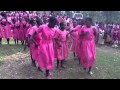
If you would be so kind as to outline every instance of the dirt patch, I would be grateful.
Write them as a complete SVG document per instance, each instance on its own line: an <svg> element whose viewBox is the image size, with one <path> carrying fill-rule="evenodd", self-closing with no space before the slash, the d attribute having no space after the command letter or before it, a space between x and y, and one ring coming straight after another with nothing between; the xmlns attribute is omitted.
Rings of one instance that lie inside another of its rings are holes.
<svg viewBox="0 0 120 90"><path fill-rule="evenodd" d="M34 67L32 66L31 61L28 50L26 53L25 53L21 51L22 52L18 52L11 54L7 53L9 54L4 58L3 62L0 62L0 79L43 79L45 78L44 73L43 71L43 73L39 71ZM116 74L118 75L111 77L113 73L110 73L109 69L106 68L110 66L109 65L107 66L103 65L104 62L101 63L99 59L99 61L96 62L98 63L94 66L93 73L94 71L94 75L95 76L91 77L84 71L82 67L78 65L78 60L74 60L73 57L73 55L70 51L69 56L69 58L67 60L65 64L66 66L66 68L62 70L57 70L56 68L52 71L53 75L53 79L90 79L103 78L101 79L107 78L115 78L115 77L119 78L119 76L118 74L120 71L115 71L117 72ZM103 47L97 47L97 51L101 53L108 53L108 56L110 53L110 55L114 53L118 55L120 55L120 51L118 49L114 49L110 47L106 46L101 46ZM17 50L19 50L19 47L16 47ZM55 64L56 66L56 62L55 60ZM99 56L101 59L100 55ZM117 64L116 62L115 64ZM111 76L109 75L111 74ZM113 69L114 71L114 68Z"/></svg>

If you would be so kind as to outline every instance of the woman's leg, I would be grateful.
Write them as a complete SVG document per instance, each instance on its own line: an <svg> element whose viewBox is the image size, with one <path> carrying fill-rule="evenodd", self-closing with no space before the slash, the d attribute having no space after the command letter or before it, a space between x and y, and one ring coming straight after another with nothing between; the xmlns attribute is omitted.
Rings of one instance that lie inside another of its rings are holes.
<svg viewBox="0 0 120 90"><path fill-rule="evenodd" d="M64 68L65 68L64 64L64 60L61 60L61 67Z"/></svg>
<svg viewBox="0 0 120 90"><path fill-rule="evenodd" d="M7 42L9 46L9 40L11 39L7 38Z"/></svg>
<svg viewBox="0 0 120 90"><path fill-rule="evenodd" d="M18 44L18 38L17 40L17 46Z"/></svg>
<svg viewBox="0 0 120 90"><path fill-rule="evenodd" d="M93 74L91 70L92 70L92 67L89 67L88 73L91 75Z"/></svg>
<svg viewBox="0 0 120 90"><path fill-rule="evenodd" d="M14 39L15 44L16 46L16 39Z"/></svg>
<svg viewBox="0 0 120 90"><path fill-rule="evenodd" d="M0 38L0 44L2 44L2 38Z"/></svg>
<svg viewBox="0 0 120 90"><path fill-rule="evenodd" d="M59 60L57 58L57 64L56 68L59 68Z"/></svg>

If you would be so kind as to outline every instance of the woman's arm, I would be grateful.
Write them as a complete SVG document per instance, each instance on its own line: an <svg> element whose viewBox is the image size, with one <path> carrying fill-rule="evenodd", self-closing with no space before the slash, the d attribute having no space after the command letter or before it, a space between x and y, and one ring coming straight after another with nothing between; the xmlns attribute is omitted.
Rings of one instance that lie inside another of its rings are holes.
<svg viewBox="0 0 120 90"><path fill-rule="evenodd" d="M87 31L86 32L82 32L80 36L81 37L85 36L86 35L90 33Z"/></svg>
<svg viewBox="0 0 120 90"><path fill-rule="evenodd" d="M95 28L93 28L95 40L95 42L97 42L96 37L97 39L97 32Z"/></svg>
<svg viewBox="0 0 120 90"><path fill-rule="evenodd" d="M34 36L37 34L36 31L30 36L30 38L29 42L32 43L33 42L37 48L38 44L34 39Z"/></svg>
<svg viewBox="0 0 120 90"><path fill-rule="evenodd" d="M60 44L58 39L56 38L54 39L58 46L61 47L61 44Z"/></svg>
<svg viewBox="0 0 120 90"><path fill-rule="evenodd" d="M95 28L93 28L94 34L95 37L97 34L97 32Z"/></svg>

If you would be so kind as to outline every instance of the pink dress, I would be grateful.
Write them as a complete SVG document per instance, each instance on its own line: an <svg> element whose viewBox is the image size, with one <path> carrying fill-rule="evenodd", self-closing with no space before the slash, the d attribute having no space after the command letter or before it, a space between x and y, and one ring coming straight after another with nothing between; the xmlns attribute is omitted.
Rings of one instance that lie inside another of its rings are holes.
<svg viewBox="0 0 120 90"><path fill-rule="evenodd" d="M73 37L72 45L71 46L70 50L76 53L76 54L79 58L80 53L79 55L80 50L79 46L80 44L81 38L80 40L79 34L81 29L81 25L80 27L79 25L75 27L74 30L73 35L75 35L75 37Z"/></svg>
<svg viewBox="0 0 120 90"><path fill-rule="evenodd" d="M120 28L118 31L118 41L120 41Z"/></svg>
<svg viewBox="0 0 120 90"><path fill-rule="evenodd" d="M59 16L58 21L58 23L61 23L61 18Z"/></svg>
<svg viewBox="0 0 120 90"><path fill-rule="evenodd" d="M26 37L27 39L32 26L30 26L27 30L26 35Z"/></svg>
<svg viewBox="0 0 120 90"><path fill-rule="evenodd" d="M19 33L17 28L14 28L13 31L13 38L15 39L19 39Z"/></svg>
<svg viewBox="0 0 120 90"><path fill-rule="evenodd" d="M24 32L23 36L24 34L24 41L26 39L27 27L25 27L24 29L23 27Z"/></svg>
<svg viewBox="0 0 120 90"><path fill-rule="evenodd" d="M16 22L14 30L14 39L16 39L20 40L20 32L19 34L20 28L16 28L20 25L19 22Z"/></svg>
<svg viewBox="0 0 120 90"><path fill-rule="evenodd" d="M61 45L61 46L60 48L56 42L55 43L55 47L54 45L55 49L55 58L57 58L59 60L65 60L68 56L68 42L66 41L68 41L67 37L68 31L64 30L65 31L57 30L56 35L55 37L59 40L58 41Z"/></svg>
<svg viewBox="0 0 120 90"><path fill-rule="evenodd" d="M24 29L22 24L20 24L19 37L20 41L24 41Z"/></svg>
<svg viewBox="0 0 120 90"><path fill-rule="evenodd" d="M29 33L31 29L32 26L30 26L27 31L26 36L26 37L29 41ZM31 47L29 47L30 54L32 57L32 51Z"/></svg>
<svg viewBox="0 0 120 90"><path fill-rule="evenodd" d="M6 19L2 19L2 21L0 22L5 23L6 21Z"/></svg>
<svg viewBox="0 0 120 90"><path fill-rule="evenodd" d="M107 25L105 23L104 26L104 30L106 30Z"/></svg>
<svg viewBox="0 0 120 90"><path fill-rule="evenodd" d="M94 64L96 57L96 46L94 40L94 33L93 28L87 28L86 26L81 29L83 31L81 32L86 32L86 31L90 33L88 34L84 36L83 35L82 42L82 43L80 47L81 51L80 49L80 54L81 60L80 60L82 65L84 68L88 68L94 65Z"/></svg>
<svg viewBox="0 0 120 90"><path fill-rule="evenodd" d="M15 26L12 22L11 26L12 32L12 36L14 39L14 32Z"/></svg>
<svg viewBox="0 0 120 90"><path fill-rule="evenodd" d="M37 56L38 58L38 47L35 47L35 44L33 42L30 46L30 52L31 50L33 60L37 60L38 62L37 58L38 60ZM33 26L29 31L29 33L27 34L32 35L36 30L37 32L38 27L37 29L37 26ZM34 38L34 39L39 45L40 39L39 34L36 34Z"/></svg>
<svg viewBox="0 0 120 90"><path fill-rule="evenodd" d="M117 29L119 29L119 25L117 25Z"/></svg>
<svg viewBox="0 0 120 90"><path fill-rule="evenodd" d="M7 24L4 28L4 34L5 38L11 38L12 37L12 33L11 28L9 24Z"/></svg>
<svg viewBox="0 0 120 90"><path fill-rule="evenodd" d="M37 31L38 34L41 33L41 38L42 38L40 43L41 43L38 48L39 49L38 56L39 61L38 65L41 67L46 69L49 70L53 69L54 65L54 56L53 41L54 36L55 38L55 34L56 30L53 28L49 28L48 25L41 25Z"/></svg>
<svg viewBox="0 0 120 90"><path fill-rule="evenodd" d="M3 38L3 30L1 24L0 25L0 38Z"/></svg>
<svg viewBox="0 0 120 90"><path fill-rule="evenodd" d="M77 48L76 50L77 45L78 35L78 31L75 31L71 33L72 41L72 43L70 49L71 51L76 53ZM71 30L72 30L76 29L72 27Z"/></svg>
<svg viewBox="0 0 120 90"><path fill-rule="evenodd" d="M115 30L113 32L113 37L112 37L115 42L118 38L118 32L119 31Z"/></svg>
<svg viewBox="0 0 120 90"><path fill-rule="evenodd" d="M80 46L82 39L80 36L82 31L81 30L82 27L84 27L83 25L81 28L81 25L79 29L78 27L78 37L76 49L77 49L76 52L77 56L80 58L81 58L80 54L81 50Z"/></svg>
<svg viewBox="0 0 120 90"><path fill-rule="evenodd" d="M26 40L26 35L29 28L29 24L27 22L26 27L24 33L24 34Z"/></svg>
<svg viewBox="0 0 120 90"><path fill-rule="evenodd" d="M117 27L115 26L117 25L113 24L113 28Z"/></svg>

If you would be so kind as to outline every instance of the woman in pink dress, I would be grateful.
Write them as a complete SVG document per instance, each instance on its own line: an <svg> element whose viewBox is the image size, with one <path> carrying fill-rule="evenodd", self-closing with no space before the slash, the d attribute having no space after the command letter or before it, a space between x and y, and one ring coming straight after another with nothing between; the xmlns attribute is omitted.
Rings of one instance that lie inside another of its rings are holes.
<svg viewBox="0 0 120 90"><path fill-rule="evenodd" d="M66 24L63 22L61 22L60 25L60 29L56 31L55 42L55 58L57 58L57 68L59 68L59 66L63 67L61 68L65 68L63 64L63 63L68 56L68 42L67 44L69 32L65 30ZM60 65L59 64L60 62Z"/></svg>
<svg viewBox="0 0 120 90"><path fill-rule="evenodd" d="M34 66L37 66L38 70L42 71L38 63L40 63L38 56L38 48L40 45L41 37L41 33L38 34L37 33L34 37L34 40L32 44L30 44L30 47L32 55L32 59L33 61L32 62L37 65ZM30 36L35 32L36 32L40 25L42 25L42 22L39 22L42 20L38 19L40 20L37 19L36 23L37 21L37 27L35 24L33 19L32 23L33 22L32 24L31 22L32 26L28 34Z"/></svg>
<svg viewBox="0 0 120 90"><path fill-rule="evenodd" d="M118 43L120 44L120 29L118 29L118 37L117 35L118 39Z"/></svg>
<svg viewBox="0 0 120 90"><path fill-rule="evenodd" d="M26 37L25 41L24 50L25 52L27 45L29 48L28 42L29 38L29 34L31 27L32 27L30 23L29 24L29 28L27 30L25 37ZM31 53L31 52L30 51L30 53Z"/></svg>
<svg viewBox="0 0 120 90"><path fill-rule="evenodd" d="M24 50L25 50L28 45L28 34L31 27L30 19L28 18L26 26L25 39Z"/></svg>
<svg viewBox="0 0 120 90"><path fill-rule="evenodd" d="M61 22L61 16L58 16L58 20L57 18L59 25Z"/></svg>
<svg viewBox="0 0 120 90"><path fill-rule="evenodd" d="M77 32L76 47L76 52L75 52L79 60L79 66L80 64L80 51L81 53L80 49L81 51L80 47L80 43L82 39L79 35L81 34L81 28L84 27L85 23L84 20L81 20L80 25L77 25L74 29L74 30L72 31Z"/></svg>
<svg viewBox="0 0 120 90"><path fill-rule="evenodd" d="M103 26L105 31L106 31L107 25L108 24L104 24L104 26Z"/></svg>
<svg viewBox="0 0 120 90"><path fill-rule="evenodd" d="M69 31L70 31L70 23L67 23L66 30Z"/></svg>
<svg viewBox="0 0 120 90"><path fill-rule="evenodd" d="M70 49L73 53L74 59L76 55L76 49L77 41L78 37L77 39L78 35L78 31L73 32L71 33L72 43ZM73 23L73 27L70 29L73 30L76 28L77 24L77 22L75 20Z"/></svg>
<svg viewBox="0 0 120 90"><path fill-rule="evenodd" d="M20 32L19 34L20 28L20 24L18 20L15 24L15 27L13 31L14 31L14 38L13 36L14 40L18 41L17 42L17 46L18 44L19 39L20 41Z"/></svg>
<svg viewBox="0 0 120 90"><path fill-rule="evenodd" d="M26 40L27 29L28 31L29 27L29 24L27 20L25 29L24 34L24 40Z"/></svg>
<svg viewBox="0 0 120 90"><path fill-rule="evenodd" d="M38 58L40 63L37 63L41 66L39 67L46 69L46 76L49 80L50 76L50 72L48 72L54 68L54 54L53 43L53 39L55 35L56 30L54 28L57 23L57 19L53 17L50 17L49 22L49 23L45 25L41 25L37 31L36 30L34 34L33 32L33 36L32 34L30 41L31 39L32 41L36 34L42 33L41 34L41 38L42 38L40 43L41 43L39 47L38 46L39 51L38 54Z"/></svg>
<svg viewBox="0 0 120 90"><path fill-rule="evenodd" d="M23 26L23 37L22 35L23 38L22 45L26 44L25 43L25 36L27 32L27 26L26 25L28 24L24 23L23 22L22 28Z"/></svg>
<svg viewBox="0 0 120 90"><path fill-rule="evenodd" d="M72 43L72 39L71 34L68 41L68 45L69 49ZM71 30L71 29L73 26L72 20L70 23L70 32ZM66 31L68 27L66 25Z"/></svg>
<svg viewBox="0 0 120 90"><path fill-rule="evenodd" d="M81 60L80 60L82 65L85 70L88 69L89 69L88 72L91 76L93 74L91 70L95 62L96 56L96 48L94 36L96 35L96 30L92 28L91 23L92 25L92 19L90 18L86 18L85 23L86 24L83 28L82 26L81 32L83 32L79 35L82 37L82 40L80 44L80 50L81 48L80 53Z"/></svg>
<svg viewBox="0 0 120 90"><path fill-rule="evenodd" d="M20 23L20 27L19 34L19 38L20 40L22 45L24 45L24 35L25 25L23 23L21 18Z"/></svg>
<svg viewBox="0 0 120 90"><path fill-rule="evenodd" d="M40 38L39 37L37 33L33 39L32 43L30 43L30 49L32 57L32 62L34 65L35 67L35 61L37 60L38 52L38 47ZM35 26L35 22L32 18L31 22L32 28L31 26L30 30L28 34L29 38L30 38L33 33L38 29L36 25Z"/></svg>
<svg viewBox="0 0 120 90"><path fill-rule="evenodd" d="M11 29L10 24L11 23L7 22L5 24L4 30L4 34L6 35L4 35L7 40L8 45L9 43L9 41L12 36L12 32Z"/></svg>
<svg viewBox="0 0 120 90"><path fill-rule="evenodd" d="M27 32L27 20L24 18L22 22L23 26L22 24L23 32L23 45L25 42L25 36Z"/></svg>
<svg viewBox="0 0 120 90"><path fill-rule="evenodd" d="M32 50L30 46L29 40L31 35L29 33L32 27L31 23L32 25L32 22L30 20L29 23L30 24L26 34L26 38L25 43L24 52L26 48L28 45L29 49L31 58L33 66L35 66L35 63L32 57Z"/></svg>
<svg viewBox="0 0 120 90"><path fill-rule="evenodd" d="M1 23L0 24L0 44L2 44L3 33L3 29Z"/></svg>
<svg viewBox="0 0 120 90"><path fill-rule="evenodd" d="M118 27L114 28L113 33L113 42L118 41L118 29L117 28Z"/></svg>
<svg viewBox="0 0 120 90"><path fill-rule="evenodd" d="M11 28L12 30L12 35L16 46L17 36L15 29L15 25L16 21L14 17L12 20Z"/></svg>

